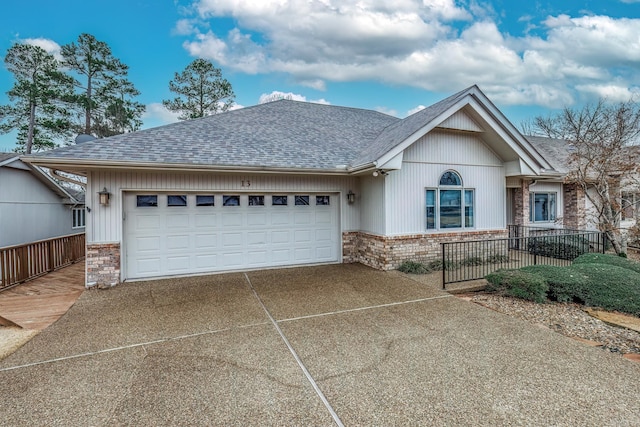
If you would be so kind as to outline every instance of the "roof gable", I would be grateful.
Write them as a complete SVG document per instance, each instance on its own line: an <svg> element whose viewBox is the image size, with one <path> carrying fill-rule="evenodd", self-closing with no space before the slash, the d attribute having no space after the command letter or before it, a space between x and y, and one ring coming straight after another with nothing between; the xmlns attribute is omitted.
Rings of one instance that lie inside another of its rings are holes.
<svg viewBox="0 0 640 427"><path fill-rule="evenodd" d="M378 167L383 167L389 161L398 157L407 148L436 127L449 127L455 124L456 130L477 132L482 130L485 143L495 152L500 155L505 163L514 161L519 166L510 170L515 173L519 170L525 175L556 174L549 162L538 153L525 137L512 125L478 87L474 85L443 100L385 129L377 138L373 149L364 153L359 160L360 164L372 163ZM464 126L470 129L459 129Z"/></svg>

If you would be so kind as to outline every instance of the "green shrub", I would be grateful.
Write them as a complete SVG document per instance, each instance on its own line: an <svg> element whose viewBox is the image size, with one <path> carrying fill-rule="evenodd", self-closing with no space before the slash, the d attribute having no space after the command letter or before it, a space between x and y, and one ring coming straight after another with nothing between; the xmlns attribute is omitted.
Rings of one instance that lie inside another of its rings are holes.
<svg viewBox="0 0 640 427"><path fill-rule="evenodd" d="M580 256L573 261L574 264L592 264L592 263L613 265L631 270L640 273L640 263L630 259L610 254L589 253L591 254L585 254Z"/></svg>
<svg viewBox="0 0 640 427"><path fill-rule="evenodd" d="M482 265L485 263L483 259L479 257L470 257L466 258L460 262L460 265L465 266L477 266Z"/></svg>
<svg viewBox="0 0 640 427"><path fill-rule="evenodd" d="M582 289L581 296L585 304L605 309L629 313L640 317L640 273L617 265L590 263L576 263L566 269L583 274L586 278L586 284Z"/></svg>
<svg viewBox="0 0 640 427"><path fill-rule="evenodd" d="M502 269L485 276L488 282L487 291L541 303L545 302L549 288L545 280L541 275L520 270Z"/></svg>
<svg viewBox="0 0 640 427"><path fill-rule="evenodd" d="M509 256L505 255L504 255L495 254L491 255L486 258L486 262L494 264L503 263L509 262L510 260Z"/></svg>
<svg viewBox="0 0 640 427"><path fill-rule="evenodd" d="M425 264L413 261L404 261L398 268L398 270L404 273L413 274L426 274L431 272L432 270Z"/></svg>
<svg viewBox="0 0 640 427"><path fill-rule="evenodd" d="M579 236L547 236L545 237L531 238L528 242L528 249L529 253L534 253L541 256L559 259L572 260L581 255L589 251L589 241Z"/></svg>
<svg viewBox="0 0 640 427"><path fill-rule="evenodd" d="M549 287L548 298L561 302L575 302L584 303L584 289L588 282L588 277L578 271L565 267L546 265L534 265L521 268L522 271L537 274L543 277Z"/></svg>
<svg viewBox="0 0 640 427"><path fill-rule="evenodd" d="M442 260L438 259L439 260L434 260L428 263L427 267L433 271L442 271L443 267L443 263ZM445 269L448 271L453 270L459 267L458 263L448 260L447 260L444 265Z"/></svg>

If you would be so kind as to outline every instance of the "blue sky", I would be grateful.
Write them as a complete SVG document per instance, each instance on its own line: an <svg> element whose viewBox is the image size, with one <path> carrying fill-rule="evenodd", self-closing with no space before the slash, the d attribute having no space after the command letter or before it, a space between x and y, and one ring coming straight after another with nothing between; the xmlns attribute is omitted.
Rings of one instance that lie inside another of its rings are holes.
<svg viewBox="0 0 640 427"><path fill-rule="evenodd" d="M163 99L171 98L168 81L198 56L213 61L233 85L238 106L257 105L263 96L278 92L290 94L294 99L373 109L401 117L476 83L516 126L528 118L549 113L568 105L576 107L602 96L617 101L640 95L640 0L540 0L535 2L504 0L179 0L5 0L0 17L0 51L3 57L14 42L36 43L55 54L60 46L76 40L84 31L109 44L114 55L130 67L130 79L141 92L139 100L147 106L143 127L151 127L177 120L160 105ZM13 82L11 74L0 68L0 105L8 102L6 94ZM0 135L0 151L11 151L15 144L13 135Z"/></svg>

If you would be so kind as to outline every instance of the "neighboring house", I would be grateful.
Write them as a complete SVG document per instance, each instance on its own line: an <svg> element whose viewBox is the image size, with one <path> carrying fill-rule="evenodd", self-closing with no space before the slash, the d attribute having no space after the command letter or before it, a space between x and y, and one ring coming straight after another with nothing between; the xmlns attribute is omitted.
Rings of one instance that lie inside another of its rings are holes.
<svg viewBox="0 0 640 427"><path fill-rule="evenodd" d="M570 171L571 155L574 149L569 141L558 139L542 137L526 136L530 143L550 162L554 169L562 174L562 178L542 179L537 179L524 184L530 195L530 212L529 221L531 225L542 224L553 226L561 226L568 228L595 230L599 230L598 210L585 194L583 189L567 177ZM611 177L611 182L619 191L620 210L619 225L622 230L628 229L635 225L639 213L640 197L638 193L638 177L634 174ZM639 158L637 147L628 147L628 154L632 158ZM586 190L593 193L591 198L598 200L593 187Z"/></svg>
<svg viewBox="0 0 640 427"><path fill-rule="evenodd" d="M0 153L0 247L12 246L84 231L84 206L66 190L40 169L21 161L19 155L15 153Z"/></svg>
<svg viewBox="0 0 640 427"><path fill-rule="evenodd" d="M408 258L437 258L440 252L439 242L504 237L508 222L528 224L530 187L536 188L535 203L561 204L562 190L556 192L555 203L546 182L562 180L562 174L533 147L475 85L402 120L369 110L283 100L193 120L116 136L28 156L26 162L87 175L87 285L114 284L122 280L321 263L358 262L381 269L392 269ZM110 193L108 204L99 204L100 191ZM540 214L550 221L554 218L540 206Z"/></svg>

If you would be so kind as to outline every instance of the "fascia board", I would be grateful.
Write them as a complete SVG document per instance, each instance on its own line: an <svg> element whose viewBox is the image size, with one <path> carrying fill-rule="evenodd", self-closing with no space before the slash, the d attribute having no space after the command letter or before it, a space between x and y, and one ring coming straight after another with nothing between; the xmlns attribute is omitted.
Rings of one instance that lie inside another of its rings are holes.
<svg viewBox="0 0 640 427"><path fill-rule="evenodd" d="M88 170L99 169L112 169L173 171L194 171L228 173L251 173L288 174L349 175L349 171L346 167L333 169L288 168L276 167L264 167L258 166L254 167L225 165L208 165L163 163L119 162L95 160L60 158L38 158L32 157L23 159L33 165L55 168L62 170L69 168L72 170L84 169Z"/></svg>

